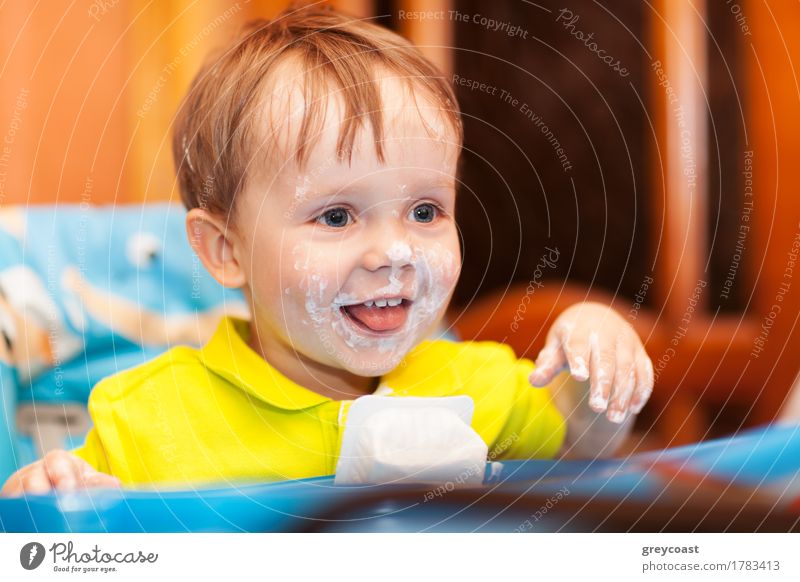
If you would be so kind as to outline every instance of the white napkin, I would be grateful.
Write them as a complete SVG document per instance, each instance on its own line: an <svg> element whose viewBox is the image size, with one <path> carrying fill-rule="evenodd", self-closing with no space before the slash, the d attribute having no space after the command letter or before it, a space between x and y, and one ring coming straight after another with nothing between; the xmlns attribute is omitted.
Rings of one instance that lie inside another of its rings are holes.
<svg viewBox="0 0 800 582"><path fill-rule="evenodd" d="M474 406L469 396L441 397L437 398L365 396L355 400L349 409L334 484L438 483L451 482L453 487L482 485L488 449L481 437L470 427Z"/></svg>

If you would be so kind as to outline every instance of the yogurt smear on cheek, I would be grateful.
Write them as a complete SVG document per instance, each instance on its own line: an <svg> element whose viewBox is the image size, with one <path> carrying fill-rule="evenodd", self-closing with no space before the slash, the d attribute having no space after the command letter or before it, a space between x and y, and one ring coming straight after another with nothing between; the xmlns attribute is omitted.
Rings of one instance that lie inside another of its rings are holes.
<svg viewBox="0 0 800 582"><path fill-rule="evenodd" d="M404 290L400 275L402 269L411 266L414 276L410 291L414 301L391 307L360 306L342 307L360 299L341 291L331 298L333 287L327 277L308 259L307 248L294 248L295 269L303 271L300 283L307 318L302 320L303 324L312 327L321 341L326 352L355 372L366 366L369 372L387 372L397 366L406 354L425 337L441 313L452 289L458 268L454 254L439 244L429 248L417 246L413 248L403 241L396 241L387 251L390 268L386 285L373 291L375 296L400 296ZM339 349L334 345L337 338L348 349ZM356 355L360 358L360 364L354 364Z"/></svg>

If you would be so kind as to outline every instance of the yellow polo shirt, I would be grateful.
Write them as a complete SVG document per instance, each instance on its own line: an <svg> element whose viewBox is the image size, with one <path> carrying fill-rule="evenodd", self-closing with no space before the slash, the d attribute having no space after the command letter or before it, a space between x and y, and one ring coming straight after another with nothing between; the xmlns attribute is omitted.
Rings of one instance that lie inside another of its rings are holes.
<svg viewBox="0 0 800 582"><path fill-rule="evenodd" d="M303 387L286 378L248 346L249 326L245 320L225 318L204 348L176 347L149 362L100 381L91 392L89 408L94 424L83 446L73 451L98 470L115 475L125 484L183 485L204 483L280 480L334 474L350 401L335 401ZM517 359L510 347L492 342L452 342L424 341L408 354L399 367L382 377L376 393L394 397L468 395L475 401L472 426L488 445L490 459L552 457L561 448L566 426L547 389L532 388L526 379L533 368L531 360Z"/></svg>

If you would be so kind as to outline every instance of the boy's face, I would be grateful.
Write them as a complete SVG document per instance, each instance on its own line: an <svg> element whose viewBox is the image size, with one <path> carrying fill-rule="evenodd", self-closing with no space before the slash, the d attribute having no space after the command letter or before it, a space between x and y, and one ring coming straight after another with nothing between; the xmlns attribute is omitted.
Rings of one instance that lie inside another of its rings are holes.
<svg viewBox="0 0 800 582"><path fill-rule="evenodd" d="M277 351L361 376L380 376L396 367L408 351L434 330L444 314L460 271L461 258L455 220L455 178L458 150L452 131L437 111L418 96L419 110L400 83L390 78L382 78L385 165L378 161L370 129L359 128L350 166L335 156L342 106L331 100L322 134L312 139L309 163L301 173L292 161L263 177L253 177L237 203L237 250L247 281L246 289L254 311L254 348L268 358Z"/></svg>

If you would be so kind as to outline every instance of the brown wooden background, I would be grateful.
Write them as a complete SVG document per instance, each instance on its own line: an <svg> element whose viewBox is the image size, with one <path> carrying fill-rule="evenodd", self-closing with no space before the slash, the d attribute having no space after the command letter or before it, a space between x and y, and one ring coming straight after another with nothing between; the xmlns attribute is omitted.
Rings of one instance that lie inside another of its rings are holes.
<svg viewBox="0 0 800 582"><path fill-rule="evenodd" d="M333 3L354 15L375 19L411 38L445 71L504 89L542 118L571 162L566 172L546 135L516 107L495 96L458 87L467 130L458 215L465 247L464 273L451 315L462 336L509 341L521 354L534 355L543 341L543 330L565 304L596 296L629 314L644 283L652 278L635 321L657 366L662 359L656 394L639 427L656 426L660 445L694 440L774 418L799 371L800 273L788 271L792 243L800 230L799 104L800 7L794 2L747 0L731 3L691 0L659 0L649 3L582 0L490 3L473 0L340 1ZM99 204L177 199L168 144L172 114L203 56L249 17L274 15L286 2L57 0L53 2L5 2L0 9L0 205L87 201ZM542 273L544 282L517 333L509 328L546 246L559 248L560 260ZM721 294L734 262L745 202L743 168L745 151L753 151L752 210L746 224L750 227L726 298ZM597 46L625 65L629 75L620 77L572 33L592 34ZM659 60L684 111L682 127L652 65ZM521 28L528 37L511 37L472 20L476 15ZM687 130L696 176L690 189L681 150L682 130ZM682 323L699 280L707 282L685 332ZM402 19L399 11L444 11L446 18ZM562 7L581 17L570 30L556 19ZM766 340L760 353L753 352L760 334ZM466 21L451 18L450 10L466 15Z"/></svg>

